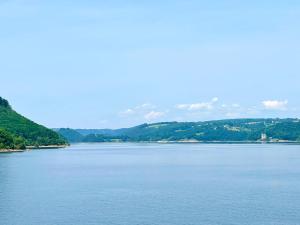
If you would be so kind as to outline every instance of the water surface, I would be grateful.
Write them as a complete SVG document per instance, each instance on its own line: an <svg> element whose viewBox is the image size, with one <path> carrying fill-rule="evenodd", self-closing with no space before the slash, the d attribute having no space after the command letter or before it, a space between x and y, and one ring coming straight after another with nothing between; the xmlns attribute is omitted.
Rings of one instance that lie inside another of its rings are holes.
<svg viewBox="0 0 300 225"><path fill-rule="evenodd" d="M72 146L65 150L39 150L22 153L0 154L0 225L203 225L299 225L300 217L300 146L294 145L263 145L165 144L81 144Z"/></svg>

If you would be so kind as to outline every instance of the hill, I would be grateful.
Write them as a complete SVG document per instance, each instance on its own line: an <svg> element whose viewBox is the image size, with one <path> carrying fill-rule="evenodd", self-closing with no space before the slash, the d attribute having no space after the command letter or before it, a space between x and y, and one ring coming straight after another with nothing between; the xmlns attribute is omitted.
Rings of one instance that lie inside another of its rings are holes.
<svg viewBox="0 0 300 225"><path fill-rule="evenodd" d="M53 129L56 131L62 136L66 138L70 143L78 142L82 142L85 136L80 133L77 131L72 129L66 128L62 128L60 129Z"/></svg>
<svg viewBox="0 0 300 225"><path fill-rule="evenodd" d="M263 133L267 135L266 141L275 142L285 141L288 142L293 142L300 141L300 119L241 119L223 120L199 122L170 122L150 124L144 124L130 128L116 129L118 130L101 129L97 130L93 129L78 129L73 131L83 136L78 142L99 142L122 141L131 141L135 142L146 141L164 141L169 142L188 141L211 142L254 142L260 140ZM57 131L60 133L70 140L69 136L60 131Z"/></svg>
<svg viewBox="0 0 300 225"><path fill-rule="evenodd" d="M66 140L61 136L57 133L52 130L47 128L32 121L24 117L13 110L8 101L0 97L0 149L4 149L7 148L12 149L16 149L25 148L25 146L42 146L59 145L63 145L67 144Z"/></svg>

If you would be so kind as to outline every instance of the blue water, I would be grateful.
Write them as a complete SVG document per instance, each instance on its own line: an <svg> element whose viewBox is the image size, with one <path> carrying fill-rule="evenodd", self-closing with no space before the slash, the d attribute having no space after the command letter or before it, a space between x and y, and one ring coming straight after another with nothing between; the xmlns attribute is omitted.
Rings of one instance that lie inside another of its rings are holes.
<svg viewBox="0 0 300 225"><path fill-rule="evenodd" d="M41 150L9 154L0 154L0 225L6 225L300 225L300 146L294 145L249 145L161 144L81 144L72 146L65 150Z"/></svg>

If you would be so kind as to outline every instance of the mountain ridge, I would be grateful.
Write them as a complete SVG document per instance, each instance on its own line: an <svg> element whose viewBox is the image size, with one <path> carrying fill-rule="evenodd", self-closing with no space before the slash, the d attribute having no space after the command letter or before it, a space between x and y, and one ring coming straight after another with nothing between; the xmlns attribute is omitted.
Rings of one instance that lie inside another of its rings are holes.
<svg viewBox="0 0 300 225"><path fill-rule="evenodd" d="M131 128L111 129L72 129L68 128L68 131L81 138L71 142L111 142L120 141L124 142L129 141L137 142L144 141L150 141L158 142L162 141L169 142L192 141L199 142L250 142L254 142L262 140L262 134L265 134L266 138L264 141L275 142L279 142L283 141L290 142L296 142L300 141L300 119L296 118L288 118L284 119L274 118L249 118L247 119L235 119L217 120L198 122L165 122L149 124L145 123ZM56 130L63 135L67 128L61 128ZM69 136L65 134L65 138L69 140Z"/></svg>

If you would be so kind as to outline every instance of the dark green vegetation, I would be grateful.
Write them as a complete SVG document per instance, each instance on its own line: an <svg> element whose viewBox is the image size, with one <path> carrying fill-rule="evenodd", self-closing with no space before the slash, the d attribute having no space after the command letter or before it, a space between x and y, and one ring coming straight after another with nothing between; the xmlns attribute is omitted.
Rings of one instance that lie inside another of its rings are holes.
<svg viewBox="0 0 300 225"><path fill-rule="evenodd" d="M10 133L3 129L0 129L0 149L26 149L25 142L24 138L20 137L21 136L16 136Z"/></svg>
<svg viewBox="0 0 300 225"><path fill-rule="evenodd" d="M66 138L68 141L72 143L77 142L82 142L82 141L84 137L84 136L75 130L67 128L63 128L59 129L53 129L57 132L62 136Z"/></svg>
<svg viewBox="0 0 300 225"><path fill-rule="evenodd" d="M81 142L106 142L127 141L126 137L124 136L111 135L111 130L89 130L80 129L76 130L68 128L62 128L60 129L55 129L61 136L65 137L68 141L72 143Z"/></svg>
<svg viewBox="0 0 300 225"><path fill-rule="evenodd" d="M128 141L138 142L143 141L188 141L211 142L217 141L222 142L254 142L260 140L263 132L267 135L267 141L277 142L280 141L300 141L300 119L235 119L233 120L225 120L201 122L173 122L150 124L142 124L142 125L130 128L113 130L98 130L80 129L76 130L64 129L59 129L58 132L70 141L73 142L105 142Z"/></svg>
<svg viewBox="0 0 300 225"><path fill-rule="evenodd" d="M63 145L67 144L66 140L61 136L57 133L52 130L45 127L37 124L22 116L13 110L8 101L0 97L0 149L23 149L27 146L38 146Z"/></svg>

